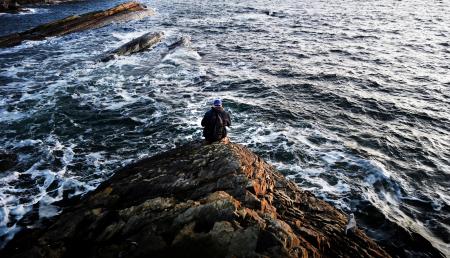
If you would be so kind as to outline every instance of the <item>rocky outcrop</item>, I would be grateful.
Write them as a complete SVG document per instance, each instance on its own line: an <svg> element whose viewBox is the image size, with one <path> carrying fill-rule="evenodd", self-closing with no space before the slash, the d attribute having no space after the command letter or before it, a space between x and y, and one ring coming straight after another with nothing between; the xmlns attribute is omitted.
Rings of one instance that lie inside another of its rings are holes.
<svg viewBox="0 0 450 258"><path fill-rule="evenodd" d="M323 257L389 257L389 255L360 230L348 235L344 233L347 222L345 215L327 203L300 189L256 155L241 145L220 143L208 145L194 142L165 153L135 163L120 170L96 190L74 204L67 204L62 214L44 228L21 231L0 253L0 257Z"/></svg>
<svg viewBox="0 0 450 258"><path fill-rule="evenodd" d="M114 50L107 53L100 58L100 61L107 62L114 59L118 56L126 56L153 48L156 45L161 42L164 37L164 32L153 33L149 32L129 42ZM176 38L165 42L164 41L165 48L166 46L166 51L160 53L162 59L169 54L173 53L177 48L184 47L190 47L190 37L186 36L180 36Z"/></svg>
<svg viewBox="0 0 450 258"><path fill-rule="evenodd" d="M41 40L51 36L60 36L89 29L93 29L102 27L114 22L122 22L136 19L140 19L154 14L154 10L148 9L145 5L135 2L127 2L107 10L88 13L81 15L70 16L60 20L42 25L26 31L5 36L0 37L0 47L9 47L21 44L25 40Z"/></svg>
<svg viewBox="0 0 450 258"><path fill-rule="evenodd" d="M164 36L164 32L151 33L151 32L143 35L127 43L105 55L101 60L102 62L106 62L111 60L115 58L115 56L125 56L130 55L134 53L140 52L150 48L159 43Z"/></svg>

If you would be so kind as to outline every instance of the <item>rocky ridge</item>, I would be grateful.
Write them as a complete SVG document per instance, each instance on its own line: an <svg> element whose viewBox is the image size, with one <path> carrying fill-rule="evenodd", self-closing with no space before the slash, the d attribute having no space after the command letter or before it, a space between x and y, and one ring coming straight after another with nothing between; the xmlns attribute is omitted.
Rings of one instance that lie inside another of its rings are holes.
<svg viewBox="0 0 450 258"><path fill-rule="evenodd" d="M120 170L112 177L82 199L67 205L62 213L44 227L21 231L0 253L2 257L195 257L391 257L360 230L348 235L344 233L347 222L346 215L327 203L314 197L310 192L302 190L259 157L243 146L234 143L204 145L200 142L193 142L167 152L139 161Z"/></svg>
<svg viewBox="0 0 450 258"><path fill-rule="evenodd" d="M93 29L102 27L114 22L124 22L132 20L141 19L156 14L153 10L138 2L127 2L103 11L97 11L79 15L70 16L60 20L41 25L26 31L0 37L0 47L10 47L18 45L27 40L42 40L48 37L55 36L60 36L89 29Z"/></svg>

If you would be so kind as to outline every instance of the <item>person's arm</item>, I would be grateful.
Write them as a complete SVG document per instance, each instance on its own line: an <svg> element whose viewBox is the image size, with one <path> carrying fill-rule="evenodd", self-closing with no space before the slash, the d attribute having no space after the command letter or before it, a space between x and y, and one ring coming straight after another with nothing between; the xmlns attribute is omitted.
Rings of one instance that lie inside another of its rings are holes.
<svg viewBox="0 0 450 258"><path fill-rule="evenodd" d="M201 122L201 126L204 127L206 126L206 115L205 115L202 120Z"/></svg>
<svg viewBox="0 0 450 258"><path fill-rule="evenodd" d="M227 123L226 126L231 126L231 120L230 116L228 112L226 112L227 119Z"/></svg>
<svg viewBox="0 0 450 258"><path fill-rule="evenodd" d="M201 122L202 127L206 127L208 125L210 118L210 112L206 112L204 115L204 116Z"/></svg>

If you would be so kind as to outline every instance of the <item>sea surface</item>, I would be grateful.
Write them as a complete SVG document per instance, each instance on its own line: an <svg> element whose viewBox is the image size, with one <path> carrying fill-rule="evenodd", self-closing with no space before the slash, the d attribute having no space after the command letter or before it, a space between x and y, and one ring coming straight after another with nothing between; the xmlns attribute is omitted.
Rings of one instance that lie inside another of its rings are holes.
<svg viewBox="0 0 450 258"><path fill-rule="evenodd" d="M143 2L156 10L157 15L138 21L110 25L104 28L32 42L0 50L0 150L17 154L19 162L14 168L0 174L0 246L22 229L35 226L61 211L53 202L83 194L94 189L123 165L161 152L201 137L200 121L214 98L220 97L232 117L231 140L249 147L301 186L347 213L353 212L360 226L386 248L407 257L436 257L435 249L450 258L450 1L389 0L365 1L342 0L228 1L157 0ZM18 15L0 14L0 35L22 31L46 22L72 15L112 7L121 1L101 0L31 7L31 12ZM144 33L158 31L166 33L163 42L152 50L102 63L98 59L105 53ZM169 52L167 44L182 36L190 37L192 43Z"/></svg>

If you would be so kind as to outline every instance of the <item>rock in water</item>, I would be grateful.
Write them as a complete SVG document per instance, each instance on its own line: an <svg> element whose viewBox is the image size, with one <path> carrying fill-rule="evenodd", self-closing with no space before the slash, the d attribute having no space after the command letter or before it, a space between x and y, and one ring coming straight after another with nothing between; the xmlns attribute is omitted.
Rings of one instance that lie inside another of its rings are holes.
<svg viewBox="0 0 450 258"><path fill-rule="evenodd" d="M259 157L240 144L220 144L203 145L198 141L137 162L122 169L77 203L67 205L62 213L48 225L42 228L23 230L0 253L0 257L283 257L390 257L387 253L361 231L356 231L352 239L343 234L347 220L344 214L325 202L316 198L310 192L302 190Z"/></svg>
<svg viewBox="0 0 450 258"><path fill-rule="evenodd" d="M180 36L176 41L172 43L167 45L168 49L171 50L172 50L178 47L183 46L189 46L191 41L191 40L189 36Z"/></svg>
<svg viewBox="0 0 450 258"><path fill-rule="evenodd" d="M60 36L75 32L102 27L114 22L122 22L136 19L140 19L154 14L154 10L148 9L145 5L135 2L127 2L107 10L92 12L81 15L70 16L60 20L38 26L32 29L22 32L0 37L0 47L9 47L21 44L25 40L41 40L51 36Z"/></svg>
<svg viewBox="0 0 450 258"><path fill-rule="evenodd" d="M159 32L155 33L147 33L135 39L112 51L105 57L100 60L104 62L114 59L115 56L128 55L142 51L154 46L156 44L160 42L164 35L164 33L162 32Z"/></svg>
<svg viewBox="0 0 450 258"><path fill-rule="evenodd" d="M191 38L188 36L179 36L175 41L169 42L165 42L167 49L167 51L162 53L161 55L161 59L164 59L167 55L171 54L177 50L178 48L185 47L190 47L191 45Z"/></svg>

